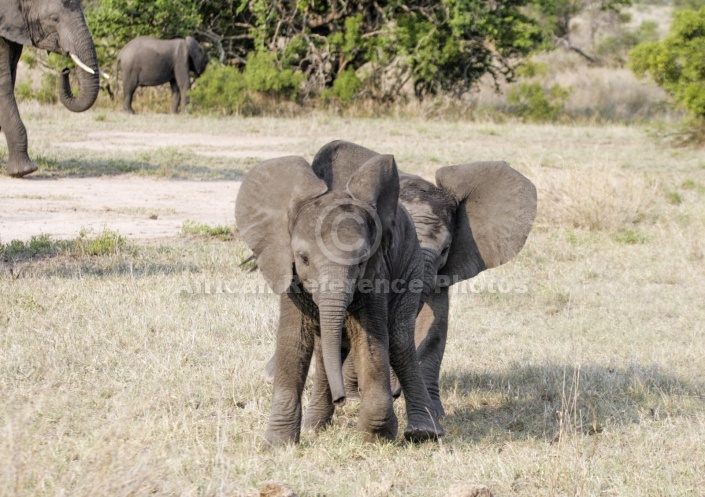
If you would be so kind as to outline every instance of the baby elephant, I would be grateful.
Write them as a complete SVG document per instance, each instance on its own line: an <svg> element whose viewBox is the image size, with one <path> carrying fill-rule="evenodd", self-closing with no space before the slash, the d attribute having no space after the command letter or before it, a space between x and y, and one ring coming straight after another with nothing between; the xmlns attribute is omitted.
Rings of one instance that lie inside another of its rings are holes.
<svg viewBox="0 0 705 497"><path fill-rule="evenodd" d="M116 78L118 71L122 71L124 100L124 110L133 115L132 101L135 90L142 86L157 86L168 82L171 86L172 94L171 113L177 113L180 105L182 111L186 109L187 101L187 93L190 88L190 80L189 71L193 71L197 78L204 72L208 62L208 58L204 48L192 37L182 39L160 40L145 36L141 36L128 42L119 53L116 63Z"/></svg>
<svg viewBox="0 0 705 497"><path fill-rule="evenodd" d="M311 395L317 408L309 410L303 420L304 428L317 429L330 424L335 406L344 403L346 397L341 364L350 352L357 367L361 397L358 427L370 439L394 439L398 433L390 382L390 366L397 375L405 393L408 422L404 435L411 440L435 438L444 435L421 375L414 344L414 326L422 295L423 262L411 219L399 202L399 178L394 158L389 155L378 155L366 161L339 189L316 176L308 163L301 157L287 157L265 161L251 170L242 183L236 204L236 218L241 235L256 257L258 266L269 285L280 297L280 316L276 343L272 407L265 439L273 445L298 441L302 424L301 398L312 355L316 355L317 373Z"/></svg>

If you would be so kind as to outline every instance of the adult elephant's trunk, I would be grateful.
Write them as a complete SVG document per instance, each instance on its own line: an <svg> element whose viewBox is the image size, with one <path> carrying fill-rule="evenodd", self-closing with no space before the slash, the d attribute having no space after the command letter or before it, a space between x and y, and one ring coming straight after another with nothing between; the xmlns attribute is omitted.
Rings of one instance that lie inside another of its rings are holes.
<svg viewBox="0 0 705 497"><path fill-rule="evenodd" d="M347 308L352 299L353 293L350 282L347 277L347 272L339 271L337 275L330 277L321 287L321 292L317 299L319 311L321 335L321 344L323 361L333 400L336 405L342 405L346 397L343 378L341 357L342 333ZM330 286L332 283L335 287Z"/></svg>
<svg viewBox="0 0 705 497"><path fill-rule="evenodd" d="M97 98L99 90L99 72L95 48L87 27L80 32L86 31L84 36L77 41L74 49L67 50L71 55L77 66L80 93L76 96L72 90L69 79L69 69L64 69L60 75L60 88L59 95L61 101L66 108L73 112L83 112L90 108L95 102Z"/></svg>

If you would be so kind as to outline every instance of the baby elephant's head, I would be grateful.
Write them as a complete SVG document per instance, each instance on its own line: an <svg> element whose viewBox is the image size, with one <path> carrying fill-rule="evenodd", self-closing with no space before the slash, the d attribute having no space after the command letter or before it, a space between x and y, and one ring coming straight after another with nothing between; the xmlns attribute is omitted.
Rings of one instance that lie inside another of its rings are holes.
<svg viewBox="0 0 705 497"><path fill-rule="evenodd" d="M253 168L243 181L236 204L236 218L241 235L256 256L258 265L271 288L278 294L297 289L292 284L298 279L305 290L311 294L319 310L322 348L326 373L330 384L334 402L340 403L345 400L341 363L342 329L347 308L360 281L366 273L367 263L376 252L395 219L399 192L399 178L394 158L389 155L377 155L366 162L348 180L344 189L330 189L325 181L316 176L308 163L301 157L287 157L269 160Z"/></svg>

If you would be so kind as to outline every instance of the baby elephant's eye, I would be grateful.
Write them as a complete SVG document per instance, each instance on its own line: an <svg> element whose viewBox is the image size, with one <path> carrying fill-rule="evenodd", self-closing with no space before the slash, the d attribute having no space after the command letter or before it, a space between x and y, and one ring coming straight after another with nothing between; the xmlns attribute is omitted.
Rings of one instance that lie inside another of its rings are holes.
<svg viewBox="0 0 705 497"><path fill-rule="evenodd" d="M449 249L449 246L445 246L447 247L444 247L441 253L442 256L444 256L448 253Z"/></svg>

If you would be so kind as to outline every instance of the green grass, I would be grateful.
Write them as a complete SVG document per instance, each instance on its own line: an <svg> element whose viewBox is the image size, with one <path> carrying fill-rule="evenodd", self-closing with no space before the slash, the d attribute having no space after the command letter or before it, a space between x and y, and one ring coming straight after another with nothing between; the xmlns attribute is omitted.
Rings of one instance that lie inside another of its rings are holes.
<svg viewBox="0 0 705 497"><path fill-rule="evenodd" d="M82 230L74 240L55 240L46 235L32 236L29 241L13 240L6 244L0 244L0 259L5 262L28 261L61 255L77 255L100 256L114 255L131 248L128 244L125 237L114 231L104 228L102 232L94 236L91 231Z"/></svg>
<svg viewBox="0 0 705 497"><path fill-rule="evenodd" d="M223 240L223 241L232 240L234 235L234 231L231 227L219 225L213 226L189 220L185 220L182 226L182 235L192 235L210 237L214 237Z"/></svg>
<svg viewBox="0 0 705 497"><path fill-rule="evenodd" d="M274 350L278 299L267 290L262 275L239 265L251 252L234 233L222 225L223 213L214 211L211 223L184 223L183 236L140 244L109 228L62 242L43 236L21 242L3 240L0 290L0 496L257 495L256 487L265 479L286 482L302 496L443 496L453 484L485 484L498 496L698 496L705 479L705 347L704 342L705 206L695 185L705 184L701 150L667 148L649 141L642 128L619 126L566 127L397 118L376 120L317 115L293 119L123 115L104 109L106 119L31 106L23 108L33 153L58 167L40 171L40 177L141 175L146 167L156 183L171 172L194 179L235 179L268 153L310 157L327 141L342 137L394 155L401 169L431 178L438 166L503 158L536 182L540 209L525 248L512 262L482 273L452 295L448 342L440 380L447 435L440 443L414 444L365 444L356 433L358 403L340 408L331 427L320 434L303 433L301 445L273 450L263 442L273 390L263 379L264 367ZM105 135L103 151L90 148L95 131L145 134L146 149L122 150L113 145L116 135ZM184 137L184 128L200 135L174 151L168 139ZM663 185L680 185L681 204L671 204ZM403 401L394 404L403 430L405 417ZM209 135L218 138L206 146L198 142ZM164 134L154 142L154 129Z"/></svg>

